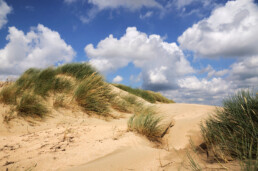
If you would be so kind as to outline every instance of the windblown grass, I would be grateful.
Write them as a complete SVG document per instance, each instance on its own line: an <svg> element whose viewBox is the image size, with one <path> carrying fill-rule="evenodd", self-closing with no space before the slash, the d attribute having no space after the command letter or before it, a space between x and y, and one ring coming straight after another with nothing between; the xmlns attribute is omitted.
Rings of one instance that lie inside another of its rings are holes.
<svg viewBox="0 0 258 171"><path fill-rule="evenodd" d="M153 108L149 107L143 107L142 105L142 108L138 108L138 112L131 117L128 122L128 130L136 132L145 136L150 140L153 141L159 141L164 131L164 127L161 124L162 118L157 116L155 111Z"/></svg>
<svg viewBox="0 0 258 171"><path fill-rule="evenodd" d="M34 94L24 93L21 98L19 103L16 108L17 108L18 114L24 116L35 116L44 117L48 111L46 106L43 104L39 97L38 97Z"/></svg>
<svg viewBox="0 0 258 171"><path fill-rule="evenodd" d="M190 153L191 152L187 152L187 156L190 166L193 171L202 171L202 169L200 165L196 162Z"/></svg>
<svg viewBox="0 0 258 171"><path fill-rule="evenodd" d="M93 74L93 73L97 73L97 72L92 66L87 63L72 63L70 64L66 64L61 66L57 68L57 73L60 74L64 74L75 77L78 80L82 80L87 77Z"/></svg>
<svg viewBox="0 0 258 171"><path fill-rule="evenodd" d="M166 97L163 96L159 93L154 92L152 91L139 89L135 89L121 84L112 84L115 86L123 90L140 97L147 101L151 103L159 102L166 103L174 103L174 101L166 98Z"/></svg>
<svg viewBox="0 0 258 171"><path fill-rule="evenodd" d="M33 69L34 68L27 70L15 83L16 88L17 86L17 94L21 94L22 92L30 90L31 91L36 94L41 96L44 97L48 96L50 91L57 92L69 91L71 88L71 81L56 77L58 73L57 70L59 69L52 68L48 68L43 70Z"/></svg>
<svg viewBox="0 0 258 171"><path fill-rule="evenodd" d="M130 94L126 95L120 96L120 98L114 98L111 104L112 104L112 107L117 110L121 112L132 113L136 113L144 108L145 108L142 102L141 102L136 98L138 97Z"/></svg>
<svg viewBox="0 0 258 171"><path fill-rule="evenodd" d="M136 105L140 102L138 102L136 97L132 95L129 94L125 96L122 96L122 99L127 102L130 106L132 105Z"/></svg>
<svg viewBox="0 0 258 171"><path fill-rule="evenodd" d="M113 97L111 91L108 84L104 82L102 76L97 73L89 64L85 63L74 63L72 64L67 64L57 67L53 67L47 68L42 70L33 68L29 69L23 73L19 79L11 86L6 87L1 90L0 94L0 98L1 102L9 104L15 104L17 105L17 110L25 115L26 111L29 116L31 114L39 116L43 116L39 110L39 113L33 109L44 109L38 99L39 97L46 101L50 96L51 93L66 94L74 94L74 96L79 105L83 107L87 112L95 112L96 114L107 115L108 111L108 106L112 100ZM54 107L58 107L62 106L62 99L58 99L56 98L54 102ZM35 104L32 103L32 107L26 103L33 99L35 100ZM15 103L19 100L19 104Z"/></svg>
<svg viewBox="0 0 258 171"><path fill-rule="evenodd" d="M210 152L214 154L214 156L227 162L227 156L239 159L244 162L249 161L245 167L257 167L258 155L258 96L253 94L248 91L242 91L227 99L223 103L223 108L216 110L215 116L211 117L207 120L201 125L202 134L206 144Z"/></svg>
<svg viewBox="0 0 258 171"><path fill-rule="evenodd" d="M11 86L4 87L0 93L0 101L6 104L16 104L16 90L14 86L13 85L9 85Z"/></svg>
<svg viewBox="0 0 258 171"><path fill-rule="evenodd" d="M74 95L76 100L80 106L81 106L87 111L92 111L102 115L106 115L107 114L109 110L108 109L109 102L112 97L111 90L108 86L103 80L102 76L98 75L94 72L93 74L83 79L75 91Z"/></svg>

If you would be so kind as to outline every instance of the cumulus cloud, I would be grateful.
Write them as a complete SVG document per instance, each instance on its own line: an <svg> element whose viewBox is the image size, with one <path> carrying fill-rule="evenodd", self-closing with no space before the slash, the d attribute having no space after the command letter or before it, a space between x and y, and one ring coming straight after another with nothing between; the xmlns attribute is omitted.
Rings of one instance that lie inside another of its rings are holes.
<svg viewBox="0 0 258 171"><path fill-rule="evenodd" d="M117 75L113 80L112 82L116 83L120 83L123 79L123 77L119 75Z"/></svg>
<svg viewBox="0 0 258 171"><path fill-rule="evenodd" d="M249 56L258 54L258 50L257 46L258 42L258 6L251 0L238 0L234 1L229 1L222 7L217 8L212 12L211 16L198 22L191 27L186 30L178 39L181 47L195 52L198 55L205 57L238 57Z"/></svg>
<svg viewBox="0 0 258 171"><path fill-rule="evenodd" d="M7 22L7 16L12 10L13 9L9 6L8 5L4 0L0 0L0 30Z"/></svg>
<svg viewBox="0 0 258 171"><path fill-rule="evenodd" d="M138 75L141 80L143 88L161 92L168 97L178 102L210 104L219 105L222 99L242 88L252 87L258 85L258 56L256 55L243 58L239 58L228 68L218 70L211 65L209 65L201 71L193 68L190 63L184 55L181 49L174 43L168 43L158 35L148 35L139 31L134 27L129 27L121 38L114 38L113 34L99 42L95 48L92 44L88 44L85 48L85 51L90 60L90 63L103 73L108 73L113 72L128 65L129 63L133 63L135 67L140 68L142 72ZM135 80L134 76L131 76L130 80Z"/></svg>
<svg viewBox="0 0 258 171"><path fill-rule="evenodd" d="M202 72L207 73L207 77L201 79L197 77L199 75L194 75L183 78L178 80L178 90L171 90L163 91L163 95L164 94L178 102L198 103L218 105L221 104L223 98L227 97L232 94L233 94L240 90L245 89L257 89L258 81L258 56L250 56L245 58L241 58L235 62L227 69L220 70L216 71L212 66L208 65Z"/></svg>
<svg viewBox="0 0 258 171"><path fill-rule="evenodd" d="M27 69L33 67L42 68L46 67L60 63L68 62L72 61L72 60L75 55L73 48L69 45L60 37L59 33L40 24L36 27L32 28L26 35L23 31L19 30L15 27L9 27L9 33L6 38L8 42L4 48L0 50L0 60L1 66L0 71L0 75L2 79L9 75L17 76L23 72Z"/></svg>
<svg viewBox="0 0 258 171"><path fill-rule="evenodd" d="M258 40L258 6L251 0L237 0L228 2L223 6L215 9L209 17L200 21L189 28L177 39L180 44L180 47L194 52L198 56L211 58L228 57L233 57L237 60L228 68L220 70L216 70L209 64L202 72L206 73L208 77L200 79L196 76L189 77L178 80L179 89L178 90L185 93L179 94L174 91L163 92L171 96L173 96L180 101L183 99L187 99L187 101L206 103L210 103L219 104L220 99L241 89L252 88L257 88L258 82L258 52L257 48Z"/></svg>
<svg viewBox="0 0 258 171"><path fill-rule="evenodd" d="M181 50L175 43L170 43L166 42L158 35L153 34L148 36L144 33L139 31L134 27L128 27L125 34L119 39L115 38L111 35L103 40L99 42L96 48L91 44L89 44L85 47L85 51L87 55L90 59L90 63L100 71L103 73L109 73L123 67L127 66L131 62L137 67L142 69L143 87L150 89L166 89L176 87L176 80L186 75L194 72L194 69L193 69Z"/></svg>

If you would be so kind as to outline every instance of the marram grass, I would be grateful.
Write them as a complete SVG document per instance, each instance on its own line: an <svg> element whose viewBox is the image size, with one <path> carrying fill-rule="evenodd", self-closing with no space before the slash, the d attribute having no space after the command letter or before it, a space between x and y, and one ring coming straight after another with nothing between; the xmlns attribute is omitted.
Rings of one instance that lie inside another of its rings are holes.
<svg viewBox="0 0 258 171"><path fill-rule="evenodd" d="M226 156L238 159L244 162L248 161L245 167L257 167L258 155L258 96L248 91L241 91L235 95L223 101L223 108L218 108L215 113L215 115L206 120L201 126L202 134L210 152L214 153L214 156L221 158L226 161Z"/></svg>
<svg viewBox="0 0 258 171"><path fill-rule="evenodd" d="M115 86L121 89L130 93L131 94L138 96L151 103L159 102L164 103L174 103L174 101L167 98L163 96L159 93L154 92L152 91L140 89L135 89L128 86L127 86L120 84L112 84Z"/></svg>
<svg viewBox="0 0 258 171"><path fill-rule="evenodd" d="M24 93L21 98L19 104L18 102L17 108L16 106L19 115L26 116L36 116L43 117L47 114L48 110L46 106L43 104L41 99L34 94Z"/></svg>
<svg viewBox="0 0 258 171"><path fill-rule="evenodd" d="M102 115L106 115L109 111L108 109L109 101L112 95L111 94L111 90L108 86L103 80L102 76L98 75L94 73L89 76L83 79L75 91L74 96L79 105L83 107L86 111L92 111Z"/></svg>
<svg viewBox="0 0 258 171"><path fill-rule="evenodd" d="M86 63L73 63L69 64L62 65L58 67L51 67L44 69L37 69L33 68L29 69L23 73L19 79L13 84L7 87L3 88L0 94L0 102L8 104L12 104L17 106L16 108L20 114L25 115L34 115L42 117L46 113L42 104L42 100L47 101L51 94L67 94L72 95L73 93L78 104L84 108L86 112L94 112L101 115L108 115L108 107L113 97L109 85L105 83L101 75L95 72L95 69ZM55 107L62 105L62 99L55 99ZM65 76L73 77L74 81L66 78ZM33 101L35 99L35 103L30 104L28 103ZM38 111L35 109L39 109Z"/></svg>
<svg viewBox="0 0 258 171"><path fill-rule="evenodd" d="M138 113L134 114L128 121L128 130L136 132L145 136L150 140L153 141L159 141L164 131L164 129L163 125L161 125L162 118L156 115L156 114L153 108L145 107L142 110L138 109Z"/></svg>

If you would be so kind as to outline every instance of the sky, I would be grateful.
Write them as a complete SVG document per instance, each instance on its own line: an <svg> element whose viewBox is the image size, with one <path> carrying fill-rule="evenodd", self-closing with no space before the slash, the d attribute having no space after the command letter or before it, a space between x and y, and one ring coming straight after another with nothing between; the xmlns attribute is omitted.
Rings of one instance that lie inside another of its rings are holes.
<svg viewBox="0 0 258 171"><path fill-rule="evenodd" d="M159 92L179 103L193 103L215 105L221 105L223 99L243 89L258 89L258 0L236 0L232 1L222 0L0 0L0 80L13 79L17 78L26 70L33 67L44 68L74 62L88 62L105 76L106 80L111 83L120 83L130 86Z"/></svg>

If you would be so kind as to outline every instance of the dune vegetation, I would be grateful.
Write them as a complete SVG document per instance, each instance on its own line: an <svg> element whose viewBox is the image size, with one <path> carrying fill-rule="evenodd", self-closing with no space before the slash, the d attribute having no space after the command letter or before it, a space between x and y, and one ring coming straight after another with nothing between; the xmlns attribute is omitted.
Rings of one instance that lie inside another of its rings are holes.
<svg viewBox="0 0 258 171"><path fill-rule="evenodd" d="M138 110L128 121L128 130L136 132L145 136L150 140L153 141L160 141L161 137L165 130L165 129L164 125L161 124L162 118L158 116L157 115L155 109L152 107L147 106L143 106L145 107L137 108Z"/></svg>
<svg viewBox="0 0 258 171"><path fill-rule="evenodd" d="M142 101L137 99L138 96L151 103L159 102L166 103L173 103L173 101L166 98L160 94L155 92L138 89L134 89L120 84L115 84L115 86L128 92L128 95L119 95L112 92L112 89L109 84L105 82L103 77L98 73L87 63L74 63L70 64L66 64L58 67L52 67L44 69L39 69L31 68L24 72L17 81L3 88L0 94L0 101L5 104L12 105L20 116L36 116L41 118L51 111L51 107L55 109L66 106L65 102L65 98L70 96L72 100L88 114L92 114L92 113L106 117L109 116L111 107L116 110L126 113L132 113L133 115L128 122L128 130L136 132L144 135L151 140L155 141L159 139L162 133L162 127L160 124L161 118L157 116L155 110L152 106L145 105ZM49 104L49 98L52 98L53 104Z"/></svg>
<svg viewBox="0 0 258 171"><path fill-rule="evenodd" d="M134 91L129 91L127 92L134 94L121 97L113 92L111 87L97 71L87 63L70 63L72 64L67 64L56 67L51 67L44 69L31 68L26 71L14 82L1 89L0 96L0 102L13 106L19 115L24 116L33 116L44 117L49 112L52 107L54 108L65 107L65 98L69 97L85 110L85 112L89 114L94 113L103 116L108 116L110 112L110 107L121 112L130 113L134 113L144 105L137 101L135 94L152 102L160 101L158 102L170 103L172 101L164 97L160 94L154 92L131 88L120 84L119 87L124 87ZM49 98L53 98L54 97L52 106L48 104Z"/></svg>
<svg viewBox="0 0 258 171"><path fill-rule="evenodd" d="M151 103L159 102L164 103L175 103L174 101L169 99L165 97L159 93L147 90L140 89L136 88L135 90L135 88L131 88L131 87L120 84L112 84L115 86L118 88L119 88L129 93L137 96L140 97L145 100Z"/></svg>
<svg viewBox="0 0 258 171"><path fill-rule="evenodd" d="M46 105L47 100L50 96L54 94L57 98L55 100L53 106L58 107L63 106L63 101L62 97L66 94L72 96L76 101L85 111L89 112L93 112L100 115L107 115L109 110L108 109L108 104L112 97L111 89L110 89L108 84L104 80L101 75L96 72L89 64L85 63L73 63L71 64L67 64L57 67L53 67L47 68L42 70L33 68L29 69L23 73L19 79L12 84L6 87L4 87L0 93L0 101L6 104L17 106L16 107L18 114L23 115L29 116L33 115L43 117L48 113L48 108L51 107Z"/></svg>
<svg viewBox="0 0 258 171"><path fill-rule="evenodd" d="M226 162L232 159L237 159L241 161L241 165L243 170L258 170L258 95L247 91L241 91L235 95L223 101L223 108L218 108L212 116L204 122L201 126L202 133L209 155L214 157L217 161L222 161Z"/></svg>

